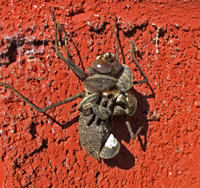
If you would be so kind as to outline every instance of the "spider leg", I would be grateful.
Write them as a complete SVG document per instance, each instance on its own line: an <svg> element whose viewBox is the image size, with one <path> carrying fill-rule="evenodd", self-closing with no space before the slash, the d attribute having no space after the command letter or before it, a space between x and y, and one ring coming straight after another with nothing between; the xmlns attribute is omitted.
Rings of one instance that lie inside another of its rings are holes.
<svg viewBox="0 0 200 188"><path fill-rule="evenodd" d="M124 115L124 118L129 132L131 139L136 139L134 137L134 133L133 132L130 124L128 120L127 115Z"/></svg>
<svg viewBox="0 0 200 188"><path fill-rule="evenodd" d="M129 133L131 137L131 139L135 139L138 135L143 127L145 121L158 120L159 120L159 116L158 116L154 114L153 117L149 118L147 118L143 119L143 120L140 126L135 134L133 132L130 124L128 120L127 115L124 115L124 117L127 127L129 131Z"/></svg>
<svg viewBox="0 0 200 188"><path fill-rule="evenodd" d="M12 87L9 85L5 83L0 82L0 86L3 86L9 88L11 90L19 97L24 101L30 106L34 109L39 112L41 112L41 113L53 108L63 104L66 103L70 102L78 98L79 97L83 98L85 96L85 92L81 92L74 95L61 101L51 105L43 108L39 108L35 105L32 103L26 98Z"/></svg>
<svg viewBox="0 0 200 188"><path fill-rule="evenodd" d="M81 69L76 65L73 62L70 58L69 56L67 42L66 33L63 27L55 18L54 13L50 11L50 7L49 9L50 13L52 18L54 22L55 30L55 49L58 56L58 57L64 61L66 65L68 65L79 79L83 81L84 79L85 81L86 77L90 76L90 75ZM66 52L66 58L58 49L58 43L60 48L61 48L61 44L59 40L58 42L57 31L58 33L58 28L61 29L64 35L65 48Z"/></svg>
<svg viewBox="0 0 200 188"><path fill-rule="evenodd" d="M134 54L135 50L135 46L136 47L131 39L130 43L131 49L131 55L132 59L138 68L145 79L143 80L138 81L134 81L133 84L137 84L148 83L148 79L146 75L136 59Z"/></svg>
<svg viewBox="0 0 200 188"><path fill-rule="evenodd" d="M116 43L117 52L116 53L116 60L120 59L119 58L119 43L117 37L117 18L115 15L115 23L114 28L114 32Z"/></svg>

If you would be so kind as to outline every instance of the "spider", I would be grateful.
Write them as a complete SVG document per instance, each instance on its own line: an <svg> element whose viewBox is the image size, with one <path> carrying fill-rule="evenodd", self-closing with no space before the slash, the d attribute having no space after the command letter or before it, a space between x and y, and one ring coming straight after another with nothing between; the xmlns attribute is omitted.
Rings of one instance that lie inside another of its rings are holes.
<svg viewBox="0 0 200 188"><path fill-rule="evenodd" d="M119 62L119 47L116 30L117 30L117 19L115 15L114 33L116 42L116 50L117 48L116 56L112 53L108 52L98 55L95 61L91 65L86 72L73 63L69 56L66 35L66 33L63 27L56 19L54 13L49 10L54 23L55 31L55 49L58 56L61 59L69 66L77 77L83 82L85 91L76 94L59 102L43 108L39 108L8 84L0 82L0 85L10 89L19 97L35 110L39 112L44 113L48 110L72 101L78 98L83 98L77 109L81 112L79 119L79 135L81 144L86 150L88 155L92 154L95 159L109 159L115 157L118 153L120 149L120 144L112 133L113 127L113 116L118 115L123 115L129 132L132 139L136 138L140 132L146 120L158 120L158 116L155 115L150 118L145 118L135 134L133 132L130 124L126 116L132 116L135 112L137 108L137 100L135 96L130 90L134 84L139 84L148 83L147 77L135 57L134 53L137 48L132 41L130 41L131 49L131 56L133 61L140 71L144 78L144 80L137 81L133 81L133 76L129 67ZM61 44L57 37L58 29L62 31L64 35L66 58L59 50L59 46L61 49Z"/></svg>

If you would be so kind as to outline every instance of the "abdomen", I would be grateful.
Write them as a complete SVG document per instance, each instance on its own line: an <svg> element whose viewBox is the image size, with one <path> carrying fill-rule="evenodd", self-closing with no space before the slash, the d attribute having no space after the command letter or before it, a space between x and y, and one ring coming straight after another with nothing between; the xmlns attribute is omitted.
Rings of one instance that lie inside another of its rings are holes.
<svg viewBox="0 0 200 188"><path fill-rule="evenodd" d="M83 113L80 113L79 122L79 135L82 148L83 146L87 152L88 156L89 156L91 153L94 158L99 160L100 158L100 156L99 155L101 150L109 136L112 132L112 116L111 116L106 120L102 120L100 119L93 113L85 117Z"/></svg>

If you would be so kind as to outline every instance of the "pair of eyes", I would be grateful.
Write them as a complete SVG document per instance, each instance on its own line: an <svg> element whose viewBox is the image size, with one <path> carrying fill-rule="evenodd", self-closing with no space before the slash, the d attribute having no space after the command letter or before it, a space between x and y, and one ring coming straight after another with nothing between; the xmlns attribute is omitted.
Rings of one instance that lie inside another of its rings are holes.
<svg viewBox="0 0 200 188"><path fill-rule="evenodd" d="M112 71L112 68L114 68L116 72L120 72L120 71L123 67L121 63L115 59L115 58L114 54L109 53L105 53L105 54L98 56L96 60L92 63L91 68L92 68L99 72L100 73L108 73Z"/></svg>

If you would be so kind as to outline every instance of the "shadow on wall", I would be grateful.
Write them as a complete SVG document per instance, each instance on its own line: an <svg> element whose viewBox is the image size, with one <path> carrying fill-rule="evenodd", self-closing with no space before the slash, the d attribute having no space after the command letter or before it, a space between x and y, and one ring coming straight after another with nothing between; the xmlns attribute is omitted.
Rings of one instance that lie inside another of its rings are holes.
<svg viewBox="0 0 200 188"><path fill-rule="evenodd" d="M147 118L147 113L149 110L149 105L147 101L147 98L154 98L155 94L153 93L147 96L144 96L140 93L133 89L132 90L133 92L136 96L138 105L137 110L133 116L129 117L129 121L131 125L133 132L136 133L141 124L143 120L143 119ZM117 156L113 158L108 160L104 160L104 161L108 166L115 167L115 166L121 169L128 169L132 168L135 164L135 157L121 142L121 148ZM122 140L127 143L130 143L131 138L123 117L124 116L118 116L114 118L114 120L113 133L120 143ZM146 121L136 140L138 139L140 143L142 151L144 152L146 151L147 139L147 132L149 127L148 125L148 121ZM140 135L144 136L144 137L143 141L140 136ZM150 86L151 92L152 90Z"/></svg>
<svg viewBox="0 0 200 188"><path fill-rule="evenodd" d="M132 168L135 164L135 158L129 150L122 144L121 143L121 148L117 156L111 159L105 160L104 159L105 164L106 164L111 167L117 167L121 169L128 169Z"/></svg>

